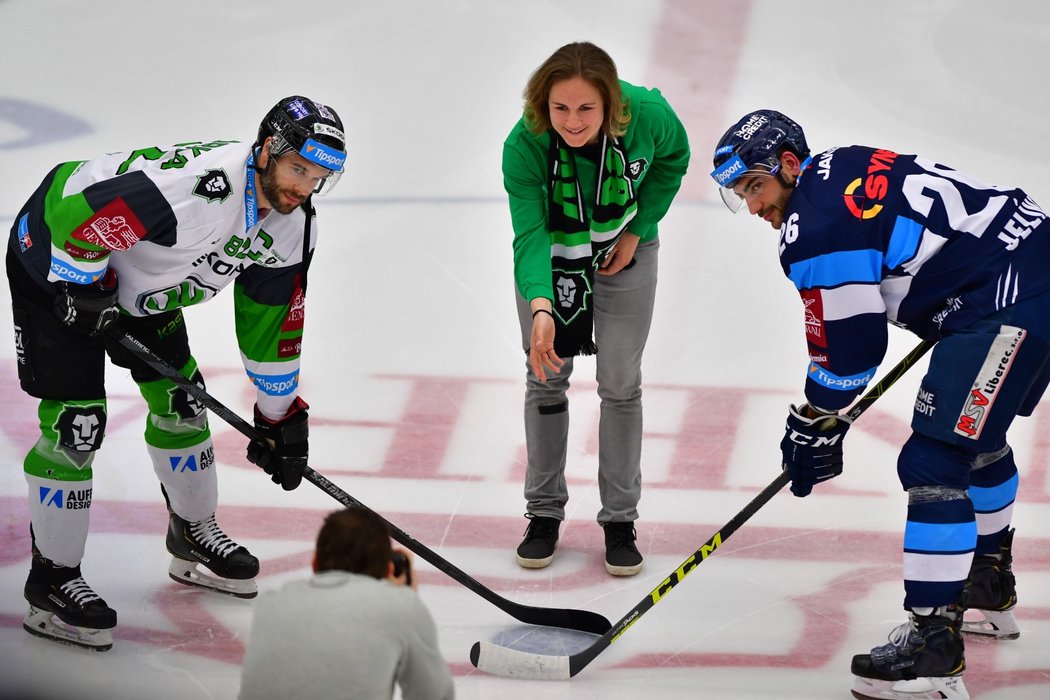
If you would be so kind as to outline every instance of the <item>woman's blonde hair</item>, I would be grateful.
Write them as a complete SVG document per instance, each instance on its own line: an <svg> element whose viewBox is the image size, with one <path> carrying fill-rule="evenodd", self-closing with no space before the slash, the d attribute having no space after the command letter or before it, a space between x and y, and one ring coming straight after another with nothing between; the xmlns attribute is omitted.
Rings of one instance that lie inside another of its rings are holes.
<svg viewBox="0 0 1050 700"><path fill-rule="evenodd" d="M559 48L532 74L523 93L525 122L531 132L539 134L551 129L549 98L551 88L555 83L576 77L581 77L597 89L602 98L604 110L603 130L609 137L618 137L623 135L631 118L628 104L624 101L614 60L604 50L589 42L574 42Z"/></svg>

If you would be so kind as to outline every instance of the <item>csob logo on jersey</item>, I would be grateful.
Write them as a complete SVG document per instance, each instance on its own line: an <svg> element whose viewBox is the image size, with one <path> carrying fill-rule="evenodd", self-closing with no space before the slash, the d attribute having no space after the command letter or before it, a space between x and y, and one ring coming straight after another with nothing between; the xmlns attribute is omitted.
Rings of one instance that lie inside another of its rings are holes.
<svg viewBox="0 0 1050 700"><path fill-rule="evenodd" d="M823 315L822 299L820 290L805 290L800 293L804 305L806 337L811 345L821 348L827 348L827 343Z"/></svg>
<svg viewBox="0 0 1050 700"><path fill-rule="evenodd" d="M889 188L889 180L885 173L890 170L898 154L891 151L879 149L872 153L865 178L856 178L848 184L844 192L843 199L847 208L854 217L863 220L874 218L882 211L883 205L879 203L885 198Z"/></svg>
<svg viewBox="0 0 1050 700"><path fill-rule="evenodd" d="M146 233L145 227L126 204L122 198L118 197L97 212L72 234L74 238L108 250L121 251L127 250L141 239Z"/></svg>

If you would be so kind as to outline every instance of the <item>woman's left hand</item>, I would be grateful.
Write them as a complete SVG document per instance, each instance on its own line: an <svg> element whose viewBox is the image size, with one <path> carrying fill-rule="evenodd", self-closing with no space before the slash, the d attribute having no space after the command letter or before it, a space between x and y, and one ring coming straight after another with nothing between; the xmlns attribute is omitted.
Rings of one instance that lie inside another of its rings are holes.
<svg viewBox="0 0 1050 700"><path fill-rule="evenodd" d="M634 257L640 237L628 231L623 231L616 243L606 256L597 270L597 274L609 276L616 274L630 264Z"/></svg>

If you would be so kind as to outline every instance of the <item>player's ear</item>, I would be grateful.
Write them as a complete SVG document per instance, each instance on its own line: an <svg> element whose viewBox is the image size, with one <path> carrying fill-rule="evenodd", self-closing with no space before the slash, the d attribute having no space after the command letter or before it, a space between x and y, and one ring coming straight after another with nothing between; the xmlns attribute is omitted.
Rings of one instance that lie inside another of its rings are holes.
<svg viewBox="0 0 1050 700"><path fill-rule="evenodd" d="M780 161L782 169L785 173L796 177L801 171L801 161L796 154L789 150L784 150L780 156Z"/></svg>

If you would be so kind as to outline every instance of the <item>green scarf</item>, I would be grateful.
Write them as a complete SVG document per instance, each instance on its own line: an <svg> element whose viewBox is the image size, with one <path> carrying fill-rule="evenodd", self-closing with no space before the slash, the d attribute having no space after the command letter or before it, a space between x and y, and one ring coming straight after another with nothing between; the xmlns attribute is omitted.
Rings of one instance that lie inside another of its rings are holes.
<svg viewBox="0 0 1050 700"><path fill-rule="evenodd" d="M549 150L548 227L551 237L552 278L554 290L554 314L556 323L555 352L561 357L596 354L597 349L592 338L593 324L593 306L591 299L595 272L638 210L634 185L627 175L628 157L620 139L609 140L603 133L598 172L597 194L589 222L578 182L574 151L552 130Z"/></svg>

